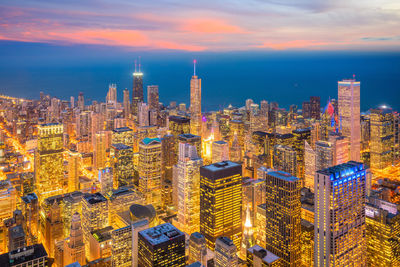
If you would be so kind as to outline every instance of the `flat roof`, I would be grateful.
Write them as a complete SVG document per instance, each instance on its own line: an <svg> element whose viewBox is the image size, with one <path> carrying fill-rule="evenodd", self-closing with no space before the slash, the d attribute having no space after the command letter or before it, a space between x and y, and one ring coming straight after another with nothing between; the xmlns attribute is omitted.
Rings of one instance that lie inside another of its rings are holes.
<svg viewBox="0 0 400 267"><path fill-rule="evenodd" d="M113 132L120 133L124 132L133 131L131 128L127 127L121 127L119 128L115 128L113 131Z"/></svg>
<svg viewBox="0 0 400 267"><path fill-rule="evenodd" d="M170 240L184 235L181 231L171 224L169 223L165 223L151 228L140 231L138 234L148 241L151 245L156 245L161 244Z"/></svg>
<svg viewBox="0 0 400 267"><path fill-rule="evenodd" d="M124 144L122 143L115 143L117 144L112 144L112 148L113 147L118 150L130 149L133 147Z"/></svg>
<svg viewBox="0 0 400 267"><path fill-rule="evenodd" d="M107 200L101 193L97 192L98 193L90 194L85 194L83 198L90 204L94 204L102 202L107 202Z"/></svg>
<svg viewBox="0 0 400 267"><path fill-rule="evenodd" d="M224 161L216 163L200 167L200 174L205 177L213 179L217 179L230 176L237 174L242 174L242 165L234 162L228 161Z"/></svg>
<svg viewBox="0 0 400 267"><path fill-rule="evenodd" d="M338 165L331 167L318 171L316 172L325 175L331 175L331 179L332 181L355 173L364 170L364 166L363 163L353 161L349 161L349 162Z"/></svg>
<svg viewBox="0 0 400 267"><path fill-rule="evenodd" d="M258 245L255 245L247 250L258 257L262 256L261 257L263 261L269 264L271 264L276 261L280 259L278 256L267 250Z"/></svg>
<svg viewBox="0 0 400 267"><path fill-rule="evenodd" d="M267 173L269 175L286 181L293 182L300 180L296 177L295 177L288 173L281 171L271 171Z"/></svg>
<svg viewBox="0 0 400 267"><path fill-rule="evenodd" d="M34 245L22 248L0 255L0 266L13 266L38 259L43 257L47 257L48 255L43 245L41 244L36 244Z"/></svg>

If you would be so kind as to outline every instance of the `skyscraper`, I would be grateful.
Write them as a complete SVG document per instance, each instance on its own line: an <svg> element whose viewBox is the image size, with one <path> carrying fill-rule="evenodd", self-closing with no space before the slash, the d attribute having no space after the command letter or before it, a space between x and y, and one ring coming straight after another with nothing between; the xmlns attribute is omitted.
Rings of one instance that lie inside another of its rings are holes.
<svg viewBox="0 0 400 267"><path fill-rule="evenodd" d="M191 79L190 84L190 111L191 115L190 124L190 131L192 134L201 136L202 134L202 126L201 103L201 78L200 80L196 74L196 60L194 60L194 73Z"/></svg>
<svg viewBox="0 0 400 267"><path fill-rule="evenodd" d="M106 98L106 104L111 106L115 108L116 108L117 104L117 91L116 84L111 84L110 83L109 88Z"/></svg>
<svg viewBox="0 0 400 267"><path fill-rule="evenodd" d="M133 150L131 146L128 146L121 143L117 143L112 145L110 155L112 163L113 169L113 177L114 181L113 183L116 188L123 186L133 186L135 182L134 179L133 155Z"/></svg>
<svg viewBox="0 0 400 267"><path fill-rule="evenodd" d="M206 266L206 261L207 261L206 257L207 253L206 242L204 236L198 232L195 232L190 235L189 242L189 251L188 262L189 264L193 263L198 262L205 266Z"/></svg>
<svg viewBox="0 0 400 267"><path fill-rule="evenodd" d="M156 111L157 116L159 113L159 90L158 85L149 85L147 88L147 100L149 107L149 109Z"/></svg>
<svg viewBox="0 0 400 267"><path fill-rule="evenodd" d="M333 160L334 148L332 144L332 143L324 141L317 141L315 145L316 147L315 152L316 158L315 165L315 169L316 171L324 169L333 166L334 158Z"/></svg>
<svg viewBox="0 0 400 267"><path fill-rule="evenodd" d="M178 197L177 202L177 212L178 210L177 222L178 228L187 234L191 234L199 231L200 219L199 217L200 213L200 168L203 164L203 160L198 155L195 147L188 144L180 143L179 146L179 156L177 165L175 166L174 177L174 181L176 180L177 193Z"/></svg>
<svg viewBox="0 0 400 267"><path fill-rule="evenodd" d="M84 265L85 263L85 246L83 240L83 235L80 215L76 212L72 217L71 221L71 225L70 236L64 244L64 264L70 264L75 262L79 262L79 264Z"/></svg>
<svg viewBox="0 0 400 267"><path fill-rule="evenodd" d="M179 230L169 223L165 223L151 228L140 231L138 234L139 241L138 246L138 266L156 267L167 267L172 266L181 267L185 266L185 235Z"/></svg>
<svg viewBox="0 0 400 267"><path fill-rule="evenodd" d="M300 247L301 225L301 210L300 191L301 187L299 179L285 172L279 171L269 171L266 176L266 250L270 251L277 256L282 258L283 266L289 266L294 267L300 265Z"/></svg>
<svg viewBox="0 0 400 267"><path fill-rule="evenodd" d="M139 69L137 72L136 65L136 61L135 63L135 71L133 74L133 83L132 102L132 114L135 116L139 115L138 114L138 109L139 103L143 102L144 101L143 92L143 74L140 70L140 62L139 65Z"/></svg>
<svg viewBox="0 0 400 267"><path fill-rule="evenodd" d="M35 175L36 181L35 188L40 201L43 201L45 198L57 195L63 193L66 185L64 177L63 156L63 124L52 123L50 124L43 124L38 126L38 143L37 150L35 154Z"/></svg>
<svg viewBox="0 0 400 267"><path fill-rule="evenodd" d="M383 169L391 165L393 161L394 132L393 121L393 117L391 109L385 108L387 109L381 108L377 109L372 109L370 117L370 163L371 168L376 169Z"/></svg>
<svg viewBox="0 0 400 267"><path fill-rule="evenodd" d="M103 169L106 165L106 152L107 142L106 138L107 136L105 132L106 131L102 131L97 133L93 136L93 164L94 168L98 170Z"/></svg>
<svg viewBox="0 0 400 267"><path fill-rule="evenodd" d="M213 251L217 237L225 236L231 239L239 251L242 232L242 169L242 165L228 161L225 161L201 167L200 170L200 233L205 236L207 247Z"/></svg>
<svg viewBox="0 0 400 267"><path fill-rule="evenodd" d="M292 148L288 146L280 145L276 145L274 146L273 159L273 165L274 169L275 169L289 173L294 177L297 173L297 164L296 151Z"/></svg>
<svg viewBox="0 0 400 267"><path fill-rule="evenodd" d="M316 171L314 189L315 195L314 199L315 207L314 231L315 237L314 262L314 266L365 266L366 262L365 231L365 207L366 185L366 170L362 163L358 163L350 160L349 162L322 170Z"/></svg>
<svg viewBox="0 0 400 267"><path fill-rule="evenodd" d="M237 248L231 239L223 236L217 238L215 244L215 253L214 266L217 267L233 267L238 265Z"/></svg>
<svg viewBox="0 0 400 267"><path fill-rule="evenodd" d="M214 141L212 144L212 163L215 163L223 161L229 160L229 147L228 143L222 140L218 141Z"/></svg>
<svg viewBox="0 0 400 267"><path fill-rule="evenodd" d="M343 135L349 137L350 146L349 155L350 160L355 161L360 161L360 144L361 140L360 117L360 83L354 79L338 81L338 100L339 118L341 122L341 126Z"/></svg>
<svg viewBox="0 0 400 267"><path fill-rule="evenodd" d="M82 159L81 154L75 151L68 151L68 192L71 192L79 190L79 180L81 163Z"/></svg>
<svg viewBox="0 0 400 267"><path fill-rule="evenodd" d="M139 147L139 191L143 194L145 198L146 204L152 204L155 206L161 206L161 140L158 138L145 138L140 142Z"/></svg>
<svg viewBox="0 0 400 267"><path fill-rule="evenodd" d="M314 181L316 166L315 167L316 161L316 157L315 152L311 146L307 141L305 141L304 152L305 171L305 175L304 186L311 189L313 192L314 190Z"/></svg>
<svg viewBox="0 0 400 267"><path fill-rule="evenodd" d="M129 90L125 89L123 91L123 106L124 114L124 118L129 118L129 116L131 113L131 107L129 94Z"/></svg>

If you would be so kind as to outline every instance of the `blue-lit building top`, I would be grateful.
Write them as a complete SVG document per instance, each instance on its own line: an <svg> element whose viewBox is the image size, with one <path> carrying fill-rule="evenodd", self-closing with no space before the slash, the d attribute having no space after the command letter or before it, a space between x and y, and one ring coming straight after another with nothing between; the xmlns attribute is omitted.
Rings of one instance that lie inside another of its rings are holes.
<svg viewBox="0 0 400 267"><path fill-rule="evenodd" d="M349 162L338 165L331 167L319 171L317 172L324 175L328 175L330 176L330 180L334 182L334 184L348 181L349 179L353 179L358 178L365 175L366 171L363 163L361 163L353 161L349 161Z"/></svg>

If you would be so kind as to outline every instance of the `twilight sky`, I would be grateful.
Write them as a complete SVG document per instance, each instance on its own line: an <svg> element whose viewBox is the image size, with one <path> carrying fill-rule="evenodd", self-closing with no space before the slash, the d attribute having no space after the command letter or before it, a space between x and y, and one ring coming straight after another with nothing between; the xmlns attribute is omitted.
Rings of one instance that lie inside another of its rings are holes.
<svg viewBox="0 0 400 267"><path fill-rule="evenodd" d="M77 44L91 44L122 47L131 50L164 50L211 51L262 50L288 50L292 49L327 50L374 50L379 51L400 50L400 0L203 0L199 1L191 0L70 0L66 1L54 0L1 0L0 5L0 40L46 43L62 45Z"/></svg>

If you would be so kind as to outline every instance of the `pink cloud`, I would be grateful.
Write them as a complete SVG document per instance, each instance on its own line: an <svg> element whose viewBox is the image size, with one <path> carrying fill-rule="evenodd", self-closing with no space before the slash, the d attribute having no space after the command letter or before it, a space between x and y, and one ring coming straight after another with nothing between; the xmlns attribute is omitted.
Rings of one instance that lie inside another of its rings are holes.
<svg viewBox="0 0 400 267"><path fill-rule="evenodd" d="M238 26L230 24L225 21L217 19L209 18L205 18L203 19L189 19L182 22L181 30L197 33L208 34L241 34L247 32Z"/></svg>
<svg viewBox="0 0 400 267"><path fill-rule="evenodd" d="M330 44L331 43L312 40L292 40L294 41L280 42L265 42L261 45L257 46L259 48L269 48L277 50L282 50L294 48L306 48L318 46L325 46Z"/></svg>

